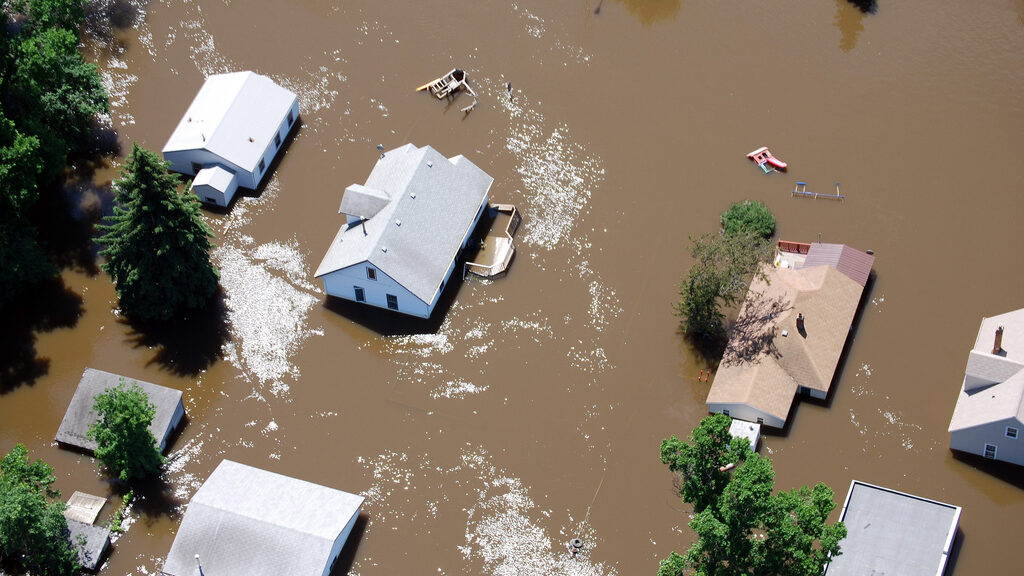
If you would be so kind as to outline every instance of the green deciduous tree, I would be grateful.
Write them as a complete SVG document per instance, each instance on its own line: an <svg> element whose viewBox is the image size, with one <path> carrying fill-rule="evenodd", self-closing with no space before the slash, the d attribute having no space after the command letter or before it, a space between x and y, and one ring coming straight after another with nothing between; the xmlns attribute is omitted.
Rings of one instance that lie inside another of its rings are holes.
<svg viewBox="0 0 1024 576"><path fill-rule="evenodd" d="M63 576L77 573L80 568L77 553L70 543L67 521L63 515L65 505L59 498L60 494L50 488L55 478L51 467L40 459L30 463L26 446L18 444L0 462L0 565L17 570L25 570L45 576Z"/></svg>
<svg viewBox="0 0 1024 576"><path fill-rule="evenodd" d="M708 576L770 575L775 576L818 576L829 558L840 553L839 542L847 533L841 521L829 526L828 517L835 507L833 491L821 482L812 489L804 487L774 494L774 471L770 460L749 451L744 441L735 459L738 463L722 484L720 477L709 489L694 494L682 492L683 500L695 504L695 513L689 525L698 538L684 556L674 553L660 563L658 576L681 576L685 574ZM709 417L691 435L691 445L680 445L675 437L662 443L662 460L674 471L696 470L705 474L711 469L715 454L725 451L730 442L721 440L721 418ZM703 498L703 509L697 509L697 497ZM666 442L671 448L666 459Z"/></svg>
<svg viewBox="0 0 1024 576"><path fill-rule="evenodd" d="M117 386L97 395L92 411L99 417L86 434L98 444L93 453L109 470L123 480L137 479L158 473L165 460L159 450L155 438L149 428L155 415L155 408L143 390L136 384L127 387L123 377Z"/></svg>
<svg viewBox="0 0 1024 576"><path fill-rule="evenodd" d="M731 477L730 472L719 470L728 464L737 464L749 451L746 439L740 438L734 443L730 434L731 418L722 414L714 414L703 419L697 428L692 431L686 443L674 435L662 441L661 448L661 461L668 466L671 471L680 475L680 491L683 501L692 504L697 512L702 511L717 500Z"/></svg>
<svg viewBox="0 0 1024 576"><path fill-rule="evenodd" d="M5 272L0 284L0 310L8 305L19 293L56 273L38 242L35 229L29 220L29 211L35 204L41 190L49 190L66 166L68 156L81 148L98 115L109 111L108 98L96 67L85 62L78 50L80 27L84 19L83 0L0 0L0 266ZM11 25L11 18L17 16L19 25Z"/></svg>
<svg viewBox="0 0 1024 576"><path fill-rule="evenodd" d="M182 309L197 308L205 304L217 289L219 273L209 260L213 232L202 220L199 201L192 193L178 193L179 180L177 175L168 173L168 165L153 153L135 144L120 179L114 183L116 205L107 225L96 226L104 234L97 241L107 247L100 253L108 258L103 266L115 283L121 307L129 316L142 320L166 320Z"/></svg>
<svg viewBox="0 0 1024 576"><path fill-rule="evenodd" d="M675 306L685 332L694 336L709 337L721 337L724 333L722 306L732 306L740 302L746 291L753 275L765 276L759 269L759 265L771 257L771 248L765 239L749 231L741 231L734 234L708 233L696 238L691 236L691 255L696 260L679 286L680 301Z"/></svg>
<svg viewBox="0 0 1024 576"><path fill-rule="evenodd" d="M772 213L763 203L758 201L748 200L732 204L721 216L723 231L727 236L745 232L751 232L765 239L771 238L774 233L775 225L775 219Z"/></svg>

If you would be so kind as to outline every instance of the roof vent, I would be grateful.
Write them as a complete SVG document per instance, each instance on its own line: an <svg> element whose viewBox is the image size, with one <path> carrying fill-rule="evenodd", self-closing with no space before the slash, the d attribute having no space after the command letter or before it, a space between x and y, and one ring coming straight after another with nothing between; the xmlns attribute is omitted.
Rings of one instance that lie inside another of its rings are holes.
<svg viewBox="0 0 1024 576"><path fill-rule="evenodd" d="M387 253L388 250L386 246L382 246L381 249L381 250L383 253Z"/></svg>
<svg viewBox="0 0 1024 576"><path fill-rule="evenodd" d="M254 138L250 136L249 138L249 142L253 143L254 142Z"/></svg>
<svg viewBox="0 0 1024 576"><path fill-rule="evenodd" d="M410 195L411 198L414 199L416 198L416 194L415 192L411 192Z"/></svg>
<svg viewBox="0 0 1024 576"><path fill-rule="evenodd" d="M400 219L396 219L395 222L396 226L401 226L402 223Z"/></svg>
<svg viewBox="0 0 1024 576"><path fill-rule="evenodd" d="M433 164L432 161L428 161L427 164L428 168L432 168Z"/></svg>

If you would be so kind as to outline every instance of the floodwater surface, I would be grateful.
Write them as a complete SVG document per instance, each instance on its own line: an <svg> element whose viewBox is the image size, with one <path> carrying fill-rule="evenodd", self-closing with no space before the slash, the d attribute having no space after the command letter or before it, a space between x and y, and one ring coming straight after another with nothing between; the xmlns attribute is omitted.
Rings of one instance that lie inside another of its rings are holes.
<svg viewBox="0 0 1024 576"><path fill-rule="evenodd" d="M964 506L953 574L1018 572L1017 535L1024 526L1021 472L979 468L950 454L946 431L980 319L1024 306L1024 271L1016 248L1024 243L1024 172L1018 168L1024 125L1024 4L1018 2L882 1L874 14L864 14L844 0L735 4L689 0L539 2L110 1L92 14L85 54L99 64L112 98L111 124L124 151L133 141L159 151L207 74L254 69L297 93L303 120L261 191L241 196L228 211L203 211L216 238L223 296L211 311L162 334L133 326L120 317L108 277L87 265L70 266L62 275L69 318L22 336L30 368L0 394L0 450L21 442L57 468L59 489L114 496L115 491L90 458L56 448L53 438L82 370L91 367L182 389L189 418L160 483L143 490L102 574L158 573L189 498L224 457L365 496L364 515L339 574L654 575L658 559L690 546L689 515L657 453L662 437L687 434L706 413L699 371L710 367L679 334L672 308L678 281L690 265L688 237L717 229L721 212L733 201L760 199L775 212L781 239L845 243L876 252L875 276L829 403L797 405L789 429L764 441L780 489L826 481L840 504L853 478ZM312 275L344 217L336 213L345 186L366 181L381 143L387 150L408 142L467 157L495 178L491 201L515 204L524 215L508 277L450 283L444 307L432 322L418 323L328 300ZM413 89L457 66L466 70L480 103L466 115L467 94L448 104ZM108 186L123 158L94 176L98 186L71 190L73 201L109 210ZM744 156L762 145L790 164L789 173L763 175ZM791 197L796 180L821 193L841 187L845 203ZM565 543L579 536L586 546L571 558Z"/></svg>

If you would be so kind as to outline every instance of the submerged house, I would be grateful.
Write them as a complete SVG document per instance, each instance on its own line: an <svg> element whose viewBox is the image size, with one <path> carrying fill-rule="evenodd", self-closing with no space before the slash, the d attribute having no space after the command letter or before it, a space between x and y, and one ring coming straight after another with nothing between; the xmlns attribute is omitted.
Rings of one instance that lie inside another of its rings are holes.
<svg viewBox="0 0 1024 576"><path fill-rule="evenodd" d="M462 155L446 158L430 146L406 145L382 154L364 184L354 184L345 189L339 212L346 215L346 222L337 233L314 276L322 279L328 295L423 318L430 317L454 269L460 253L467 245L476 226L487 207L492 178Z"/></svg>
<svg viewBox="0 0 1024 576"><path fill-rule="evenodd" d="M825 570L825 576L897 575L902 576L942 576L945 572L957 530L961 511L960 507L855 480L852 480L840 517L847 529L847 536L840 541L841 554L830 561Z"/></svg>
<svg viewBox="0 0 1024 576"><path fill-rule="evenodd" d="M227 460L223 460L190 500L161 573L168 576L328 576L358 518L363 497Z"/></svg>
<svg viewBox="0 0 1024 576"><path fill-rule="evenodd" d="M820 399L826 398L872 269L875 256L841 244L810 244L780 241L774 263L762 265L769 282L756 277L751 285L707 398L708 410L775 428L784 428L795 396L801 393Z"/></svg>
<svg viewBox="0 0 1024 576"><path fill-rule="evenodd" d="M59 428L55 439L61 444L90 452L96 449L96 442L86 437L89 427L99 419L92 411L96 396L125 382L126 386L138 385L156 408L153 420L149 427L161 452L166 450L168 441L181 422L185 414L181 391L147 382L128 378L108 372L87 368L84 372Z"/></svg>
<svg viewBox="0 0 1024 576"><path fill-rule="evenodd" d="M201 201L223 206L228 206L238 187L256 190L298 117L298 101L294 93L279 86L265 76L246 71L209 76L206 80L162 150L164 159L169 162L173 171L194 177L192 189Z"/></svg>
<svg viewBox="0 0 1024 576"><path fill-rule="evenodd" d="M982 320L973 348L969 353L963 382L949 427L951 449L1024 466L1024 400L1024 308Z"/></svg>

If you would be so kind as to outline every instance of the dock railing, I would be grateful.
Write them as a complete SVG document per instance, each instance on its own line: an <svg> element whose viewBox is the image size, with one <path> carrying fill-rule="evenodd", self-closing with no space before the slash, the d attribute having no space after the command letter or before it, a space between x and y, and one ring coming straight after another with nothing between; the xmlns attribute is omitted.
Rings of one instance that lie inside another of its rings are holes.
<svg viewBox="0 0 1024 576"><path fill-rule="evenodd" d="M522 217L514 205L506 204L495 204L492 208L497 212L510 214L509 219L502 236L491 237L495 242L497 250L500 254L498 260L490 264L486 264L474 262L466 262L464 266L464 275L469 274L484 278L493 278L502 276L506 273L515 251L513 237L522 221Z"/></svg>

